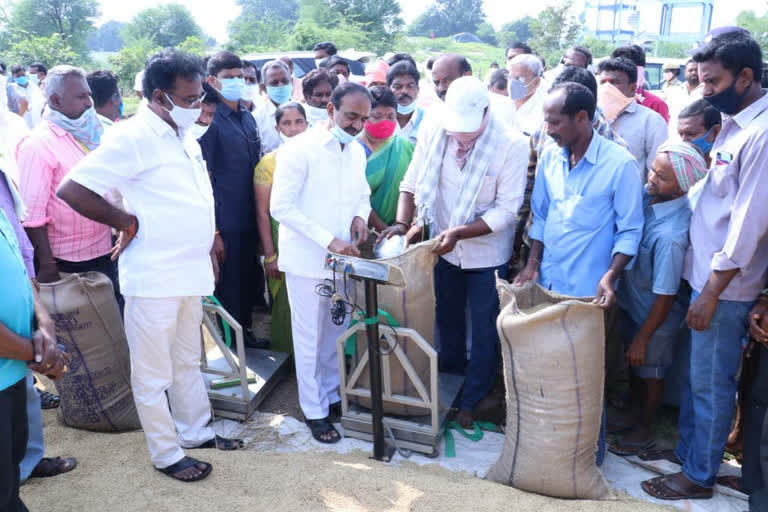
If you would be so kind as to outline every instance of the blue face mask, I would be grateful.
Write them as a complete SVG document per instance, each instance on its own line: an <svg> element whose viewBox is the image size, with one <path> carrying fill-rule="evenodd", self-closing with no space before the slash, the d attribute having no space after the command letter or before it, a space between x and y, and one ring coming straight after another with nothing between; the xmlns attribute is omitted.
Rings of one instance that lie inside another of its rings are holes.
<svg viewBox="0 0 768 512"><path fill-rule="evenodd" d="M714 141L711 142L707 140L712 131L714 126L705 133L705 134L698 138L689 142L694 145L700 149L704 155L708 154L713 146Z"/></svg>
<svg viewBox="0 0 768 512"><path fill-rule="evenodd" d="M406 106L404 106L398 103L397 108L397 113L402 115L406 115L410 114L415 111L416 107L416 102L412 101L410 105Z"/></svg>
<svg viewBox="0 0 768 512"><path fill-rule="evenodd" d="M230 101L238 101L243 95L243 90L245 86L245 82L243 78L224 78L220 79L221 85L221 95L226 99Z"/></svg>
<svg viewBox="0 0 768 512"><path fill-rule="evenodd" d="M346 145L351 143L355 140L355 136L352 135L342 129L335 124L334 124L330 131L333 136L342 144Z"/></svg>
<svg viewBox="0 0 768 512"><path fill-rule="evenodd" d="M124 104L121 98L121 101L118 108L119 108L119 116L121 119L124 115Z"/></svg>
<svg viewBox="0 0 768 512"><path fill-rule="evenodd" d="M28 77L26 76L20 76L15 78L15 82L20 86L26 86L28 83Z"/></svg>
<svg viewBox="0 0 768 512"><path fill-rule="evenodd" d="M289 101L291 97L293 90L292 84L284 84L286 85L274 86L267 86L266 91L269 98L276 104L280 105Z"/></svg>

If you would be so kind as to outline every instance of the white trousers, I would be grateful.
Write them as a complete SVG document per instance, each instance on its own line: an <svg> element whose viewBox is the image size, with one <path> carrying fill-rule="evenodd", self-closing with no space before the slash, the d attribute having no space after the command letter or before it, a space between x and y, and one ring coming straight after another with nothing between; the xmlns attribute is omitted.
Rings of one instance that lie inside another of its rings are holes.
<svg viewBox="0 0 768 512"><path fill-rule="evenodd" d="M315 287L323 281L319 279L301 277L291 274L286 274L286 283L291 312L291 318L295 360L300 406L306 419L321 419L328 416L329 405L340 400L339 389L339 369L337 357L336 341L346 329L348 318L342 326L337 326L331 322L330 299L315 293Z"/></svg>
<svg viewBox="0 0 768 512"><path fill-rule="evenodd" d="M125 328L130 351L132 389L140 421L145 434L152 462L157 468L163 468L175 463L185 456L182 447L193 447L214 438L214 431L207 425L211 418L210 405L200 368L202 307L200 297L147 298L126 296L124 316Z"/></svg>

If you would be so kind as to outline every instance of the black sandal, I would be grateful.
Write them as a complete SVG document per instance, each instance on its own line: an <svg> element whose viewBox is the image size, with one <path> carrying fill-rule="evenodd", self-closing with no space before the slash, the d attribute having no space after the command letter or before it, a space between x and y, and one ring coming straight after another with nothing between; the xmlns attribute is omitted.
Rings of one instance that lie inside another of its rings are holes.
<svg viewBox="0 0 768 512"><path fill-rule="evenodd" d="M212 465L206 462L203 462L193 458L186 456L176 463L164 468L154 468L162 473L182 482L191 482L198 481L208 476L212 470ZM201 472L196 476L185 478L178 476L178 473L191 467L196 467L194 468ZM205 465L205 469L202 470L196 465L201 464Z"/></svg>
<svg viewBox="0 0 768 512"><path fill-rule="evenodd" d="M60 396L46 391L39 391L40 398L41 402L41 408L45 410L58 408L60 404Z"/></svg>
<svg viewBox="0 0 768 512"><path fill-rule="evenodd" d="M33 470L30 476L32 478L44 478L56 476L71 471L77 467L77 459L69 457L65 458L59 457L52 458L44 457L40 461Z"/></svg>
<svg viewBox="0 0 768 512"><path fill-rule="evenodd" d="M216 448L223 451L231 451L240 449L245 445L241 439L229 439L216 435L215 437L191 449L207 449Z"/></svg>
<svg viewBox="0 0 768 512"><path fill-rule="evenodd" d="M333 444L338 442L341 440L341 436L330 421L326 418L322 419L309 419L305 420L311 431L314 439L319 442L325 444ZM321 436L331 434L331 439L326 439Z"/></svg>

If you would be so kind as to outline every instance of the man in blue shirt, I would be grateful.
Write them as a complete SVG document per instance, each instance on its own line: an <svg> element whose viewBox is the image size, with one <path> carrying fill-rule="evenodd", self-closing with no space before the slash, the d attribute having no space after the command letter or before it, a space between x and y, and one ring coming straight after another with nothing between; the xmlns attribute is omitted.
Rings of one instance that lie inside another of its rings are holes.
<svg viewBox="0 0 768 512"><path fill-rule="evenodd" d="M622 456L633 455L653 447L651 427L663 397L663 379L672 362L688 306L687 294L679 293L685 255L689 244L688 231L692 213L686 193L694 184L706 175L707 165L700 151L689 143L667 143L660 147L649 171L647 187L644 192L645 222L643 236L632 269L625 270L619 289L619 301L627 361L632 371L631 383L633 412L623 423L634 426L609 448L612 452Z"/></svg>
<svg viewBox="0 0 768 512"><path fill-rule="evenodd" d="M245 85L242 61L238 56L229 52L221 52L212 56L207 62L208 83L217 90L221 100L217 105L213 120L205 134L199 140L203 157L206 162L211 179L215 203L216 235L214 244L220 265L220 275L215 294L225 308L243 328L247 346L266 347L247 333L251 323L251 312L258 299L264 295L264 277L258 261L258 233L256 225L254 197L252 181L255 167L262 155L261 140L255 120L242 101Z"/></svg>
<svg viewBox="0 0 768 512"><path fill-rule="evenodd" d="M25 378L27 371L27 361L37 361L29 366L34 370L55 377L61 376L65 362L63 357L55 348L50 336L39 330L33 333L35 303L31 281L24 264L14 231L4 213L0 210L0 273L3 284L0 288L0 511L22 512L27 510L19 496L20 471L18 467L24 456L28 433Z"/></svg>
<svg viewBox="0 0 768 512"><path fill-rule="evenodd" d="M516 286L535 279L544 287L560 294L575 296L595 296L595 302L608 310L617 302L614 287L616 280L637 251L643 230L642 186L636 162L628 151L600 136L593 129L592 120L596 107L595 96L582 84L567 82L554 87L545 101L544 108L547 133L558 145L546 148L540 158L532 199L533 223L529 235L533 241L527 265L515 280Z"/></svg>

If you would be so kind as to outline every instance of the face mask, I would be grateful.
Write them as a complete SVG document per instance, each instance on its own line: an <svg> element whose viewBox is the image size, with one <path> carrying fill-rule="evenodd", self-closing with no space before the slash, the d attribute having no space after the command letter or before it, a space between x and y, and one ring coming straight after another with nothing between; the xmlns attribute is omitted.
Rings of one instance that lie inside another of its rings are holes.
<svg viewBox="0 0 768 512"><path fill-rule="evenodd" d="M210 125L200 125L195 123L191 126L190 126L185 135L193 138L196 140L203 136L207 131Z"/></svg>
<svg viewBox="0 0 768 512"><path fill-rule="evenodd" d="M282 142L286 142L296 137L296 135L292 136L288 136L286 135L282 132L278 130L278 133L280 138Z"/></svg>
<svg viewBox="0 0 768 512"><path fill-rule="evenodd" d="M245 86L245 82L243 78L226 78L220 79L221 85L221 95L226 99L230 101L238 101L243 95L243 90Z"/></svg>
<svg viewBox="0 0 768 512"><path fill-rule="evenodd" d="M710 96L704 96L703 99L705 100L717 110L724 114L731 115L738 113L742 99L749 89L748 86L741 95L735 91L736 80L735 80L728 88L721 92Z"/></svg>
<svg viewBox="0 0 768 512"><path fill-rule="evenodd" d="M412 101L410 105L406 106L405 106L398 104L397 107L397 113L402 115L406 115L410 114L415 111L416 107L416 102Z"/></svg>
<svg viewBox="0 0 768 512"><path fill-rule="evenodd" d="M708 141L707 139L711 133L713 128L712 126L705 134L698 138L689 142L694 145L700 149L704 155L708 154L713 146L713 142Z"/></svg>
<svg viewBox="0 0 768 512"><path fill-rule="evenodd" d="M18 85L23 87L28 85L28 77L26 76L20 76L15 78L15 81Z"/></svg>
<svg viewBox="0 0 768 512"><path fill-rule="evenodd" d="M376 139L386 139L392 136L395 130L396 122L391 120L382 120L372 124L370 121L366 121L365 125L365 129L367 133Z"/></svg>
<svg viewBox="0 0 768 512"><path fill-rule="evenodd" d="M71 134L90 149L94 149L99 145L101 136L103 133L103 127L97 116L95 109L92 107L87 110L79 117L75 119L71 119L60 112L52 109L48 110L48 120Z"/></svg>
<svg viewBox="0 0 768 512"><path fill-rule="evenodd" d="M630 104L634 102L634 98L630 98L624 95L620 90L610 83L606 82L599 85L597 101L598 105L607 121L612 124L618 117Z"/></svg>
<svg viewBox="0 0 768 512"><path fill-rule="evenodd" d="M170 116L175 125L181 130L185 130L192 126L197 120L202 112L202 108L183 108L175 104L168 95L164 93L166 97L173 107L170 111L161 106Z"/></svg>
<svg viewBox="0 0 768 512"><path fill-rule="evenodd" d="M519 100L525 98L529 93L528 89L533 80L527 84L521 80L515 79L511 79L508 86L509 94L510 99L515 100Z"/></svg>
<svg viewBox="0 0 768 512"><path fill-rule="evenodd" d="M328 120L328 113L326 109L317 107L314 107L310 105L306 105L305 110L307 115L307 119L310 125L314 125L322 122Z"/></svg>
<svg viewBox="0 0 768 512"><path fill-rule="evenodd" d="M351 143L355 140L355 136L354 136L343 130L334 124L330 130L331 134L342 144L346 145Z"/></svg>
<svg viewBox="0 0 768 512"><path fill-rule="evenodd" d="M289 101L291 97L293 89L292 84L284 84L286 85L274 86L267 86L266 91L269 98L274 102L280 105Z"/></svg>
<svg viewBox="0 0 768 512"><path fill-rule="evenodd" d="M243 92L242 99L249 101L253 101L258 95L258 84L248 84L244 87Z"/></svg>
<svg viewBox="0 0 768 512"><path fill-rule="evenodd" d="M29 76L29 81L33 84L37 86L40 84L40 80L38 76L35 74Z"/></svg>
<svg viewBox="0 0 768 512"><path fill-rule="evenodd" d="M314 61L316 68L320 68L320 64L324 59L315 59Z"/></svg>
<svg viewBox="0 0 768 512"><path fill-rule="evenodd" d="M124 104L122 100L122 98L118 108L119 110L119 118L122 118L124 115Z"/></svg>

